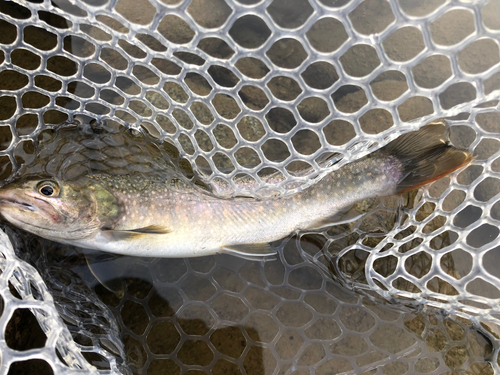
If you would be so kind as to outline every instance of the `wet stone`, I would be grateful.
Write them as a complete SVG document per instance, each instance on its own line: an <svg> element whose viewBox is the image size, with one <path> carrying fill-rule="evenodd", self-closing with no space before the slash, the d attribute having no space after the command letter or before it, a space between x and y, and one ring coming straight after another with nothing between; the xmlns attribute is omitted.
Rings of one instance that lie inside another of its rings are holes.
<svg viewBox="0 0 500 375"><path fill-rule="evenodd" d="M174 315L179 309L183 305L183 300L179 293L176 289L162 288L161 295L156 291L154 291L149 300L148 305L151 312L155 317L169 317Z"/></svg>
<svg viewBox="0 0 500 375"><path fill-rule="evenodd" d="M210 1L202 0L193 0L187 9L188 13L193 17L196 23L205 28L217 28L223 25L232 12L232 9L222 0L214 0Z"/></svg>
<svg viewBox="0 0 500 375"><path fill-rule="evenodd" d="M236 20L229 31L229 35L242 47L250 49L254 49L264 44L271 34L271 31L265 22L259 17L252 15L246 15Z"/></svg>
<svg viewBox="0 0 500 375"><path fill-rule="evenodd" d="M224 359L219 359L214 365L212 368L211 372L213 375L217 375L232 374L238 375L242 374L242 373L239 367L234 363L228 361Z"/></svg>
<svg viewBox="0 0 500 375"><path fill-rule="evenodd" d="M280 338L277 342L275 346L276 351L282 360L288 360L294 357L297 353L300 347L303 345L304 341L302 337L296 331L288 330L283 332L282 336Z"/></svg>
<svg viewBox="0 0 500 375"><path fill-rule="evenodd" d="M292 142L294 146L295 151L302 154L307 155L313 154L320 149L321 145L320 141L318 137L315 133L310 130L301 130L295 134L292 138Z"/></svg>
<svg viewBox="0 0 500 375"><path fill-rule="evenodd" d="M192 300L203 301L207 300L214 294L216 290L210 281L204 278L197 276L193 275L189 275L182 283L182 287L187 296Z"/></svg>
<svg viewBox="0 0 500 375"><path fill-rule="evenodd" d="M15 112L17 107L16 102L14 97L10 96L1 96L0 99L0 120L6 120L10 118L14 115Z"/></svg>
<svg viewBox="0 0 500 375"><path fill-rule="evenodd" d="M164 36L168 40L173 43L178 44L185 44L191 41L194 37L195 33L184 20L175 15L166 15L162 20L158 26L158 32Z"/></svg>
<svg viewBox="0 0 500 375"><path fill-rule="evenodd" d="M444 355L444 360L447 366L448 366L452 369L457 369L461 367L467 360L468 358L468 354L466 348L463 346L456 346L452 348Z"/></svg>
<svg viewBox="0 0 500 375"><path fill-rule="evenodd" d="M37 359L33 359L31 360L14 362L10 365L9 370L9 374L21 374L36 373L40 375L53 375L54 373L50 364L43 360Z"/></svg>
<svg viewBox="0 0 500 375"><path fill-rule="evenodd" d="M179 375L181 370L178 364L176 364L173 360L169 359L164 359L158 358L160 359L153 359L149 365L148 370L148 375L158 374L162 372L165 372L169 374L175 375Z"/></svg>
<svg viewBox="0 0 500 375"><path fill-rule="evenodd" d="M283 325L291 327L300 327L306 324L311 320L313 316L311 312L306 308L303 305L296 303L289 302L282 305L277 311L276 316Z"/></svg>
<svg viewBox="0 0 500 375"><path fill-rule="evenodd" d="M233 358L239 358L243 352L247 344L245 339L240 329L236 327L228 327L226 328L221 328L214 331L210 337L210 340L218 352Z"/></svg>
<svg viewBox="0 0 500 375"><path fill-rule="evenodd" d="M388 351L392 353L396 353L409 347L415 343L415 338L400 328L395 327L388 325L380 325L370 336L371 342L380 348Z"/></svg>
<svg viewBox="0 0 500 375"><path fill-rule="evenodd" d="M197 335L201 336L207 333L211 328L214 324L214 318L206 307L192 304L186 307L179 316L178 321L179 325L186 334L191 335Z"/></svg>
<svg viewBox="0 0 500 375"><path fill-rule="evenodd" d="M215 281L225 290L236 292L240 292L244 288L244 284L234 272L223 268L217 268L214 272L213 276Z"/></svg>
<svg viewBox="0 0 500 375"><path fill-rule="evenodd" d="M180 335L172 322L166 321L160 321L153 324L151 329L147 337L147 344L149 348L153 353L158 354L168 354L174 351L180 340Z"/></svg>
<svg viewBox="0 0 500 375"><path fill-rule="evenodd" d="M305 330L306 335L311 339L321 340L325 340L330 341L335 339L341 335L342 331L335 319L329 318L318 318L310 327Z"/></svg>
<svg viewBox="0 0 500 375"><path fill-rule="evenodd" d="M237 126L238 130L242 138L250 142L256 142L264 136L266 132L261 122L257 118L250 116L244 116Z"/></svg>
<svg viewBox="0 0 500 375"><path fill-rule="evenodd" d="M385 101L391 101L396 99L409 89L406 81L406 77L401 72L397 71L389 70L391 71L386 71L377 76L370 84L374 94L378 99Z"/></svg>
<svg viewBox="0 0 500 375"><path fill-rule="evenodd" d="M245 105L250 109L258 111L264 109L269 102L269 100L264 92L259 87L247 85L242 87L238 94L242 100Z"/></svg>
<svg viewBox="0 0 500 375"><path fill-rule="evenodd" d="M475 31L474 18L473 14L469 10L455 9L446 13L435 21L430 25L431 37L435 43L447 46L453 45L458 43Z"/></svg>
<svg viewBox="0 0 500 375"><path fill-rule="evenodd" d="M443 55L432 55L421 61L412 69L413 76L417 85L424 88L433 88L437 87L447 80L452 75L450 59Z"/></svg>
<svg viewBox="0 0 500 375"><path fill-rule="evenodd" d="M333 145L337 145L339 146L345 144L357 135L352 124L346 121L342 120L333 120L323 128L323 132L326 138L327 142Z"/></svg>
<svg viewBox="0 0 500 375"><path fill-rule="evenodd" d="M149 322L149 318L143 306L137 303L130 301L126 301L121 310L121 317L124 323L130 330L138 335L142 335L144 332Z"/></svg>
<svg viewBox="0 0 500 375"><path fill-rule="evenodd" d="M279 302L278 298L260 289L252 287L248 287L245 293L245 299L256 309L268 310L272 310Z"/></svg>
<svg viewBox="0 0 500 375"><path fill-rule="evenodd" d="M370 134L377 134L386 130L393 126L394 122L391 113L384 109L372 109L365 113L359 120L362 130Z"/></svg>
<svg viewBox="0 0 500 375"><path fill-rule="evenodd" d="M223 40L218 38L204 38L198 43L197 47L213 57L223 59L228 59L235 53L231 47Z"/></svg>
<svg viewBox="0 0 500 375"><path fill-rule="evenodd" d="M222 94L216 94L212 102L217 112L223 117L227 119L232 119L236 117L241 111L241 109L238 105L235 99L228 95Z"/></svg>
<svg viewBox="0 0 500 375"><path fill-rule="evenodd" d="M347 329L352 330L359 332L364 332L370 330L375 324L375 320L373 316L366 312L356 307L343 306L339 314L340 319L343 324Z"/></svg>
<svg viewBox="0 0 500 375"><path fill-rule="evenodd" d="M11 60L13 64L25 69L29 70L33 70L39 67L41 62L41 58L37 55L28 50L22 49L17 49L11 52Z"/></svg>
<svg viewBox="0 0 500 375"><path fill-rule="evenodd" d="M362 34L367 35L379 33L381 32L395 20L394 14L392 12L389 2L385 0L367 0L358 5L349 15L355 29Z"/></svg>
<svg viewBox="0 0 500 375"><path fill-rule="evenodd" d="M256 312L250 314L250 316L245 322L245 330L251 339L258 342L270 343L275 337L279 331L279 327L277 323L267 314Z"/></svg>
<svg viewBox="0 0 500 375"><path fill-rule="evenodd" d="M296 28L304 24L312 13L313 9L307 0L274 0L267 8L267 10L273 19L279 26L290 29Z"/></svg>
<svg viewBox="0 0 500 375"><path fill-rule="evenodd" d="M271 161L281 162L287 159L291 155L287 145L283 142L279 140L275 139L268 139L261 147L261 148L266 158Z"/></svg>
<svg viewBox="0 0 500 375"><path fill-rule="evenodd" d="M293 69L299 67L302 63L307 57L307 54L301 44L297 40L290 38L284 38L276 41L266 53L267 55L274 64L280 67L287 69Z"/></svg>
<svg viewBox="0 0 500 375"><path fill-rule="evenodd" d="M31 311L27 309L16 309L12 315L6 327L5 332L6 337L5 338L7 346L12 349L22 351L38 348L43 348L45 345L47 337L41 329L35 317Z"/></svg>
<svg viewBox="0 0 500 375"><path fill-rule="evenodd" d="M346 85L341 87L331 95L335 105L336 109L342 112L349 113L353 113L359 110L368 103L368 100L365 93L363 89L357 86L351 85Z"/></svg>
<svg viewBox="0 0 500 375"><path fill-rule="evenodd" d="M44 29L33 26L28 26L23 29L23 38L25 42L40 50L45 51L51 50L55 48L57 44L57 36L54 34Z"/></svg>
<svg viewBox="0 0 500 375"><path fill-rule="evenodd" d="M432 102L430 99L422 96L415 96L409 98L404 102L397 108L399 114L402 121L407 122L411 121L433 114L434 110Z"/></svg>
<svg viewBox="0 0 500 375"><path fill-rule="evenodd" d="M206 366L212 361L214 355L212 351L209 347L204 341L196 339L184 341L184 343L177 354L177 358L183 363L187 365L191 365Z"/></svg>
<svg viewBox="0 0 500 375"><path fill-rule="evenodd" d="M302 91L300 85L294 80L288 77L282 76L272 78L267 85L271 91L274 96L278 99L285 101L291 101L295 99Z"/></svg>
<svg viewBox="0 0 500 375"><path fill-rule="evenodd" d="M478 277L471 281L467 284L466 291L475 295L483 297L490 299L495 299L500 298L500 291L497 286L490 283L479 277Z"/></svg>
<svg viewBox="0 0 500 375"><path fill-rule="evenodd" d="M302 118L307 121L313 123L318 123L325 119L330 113L327 103L323 99L316 97L310 97L306 98L298 104L297 108Z"/></svg>
<svg viewBox="0 0 500 375"><path fill-rule="evenodd" d="M403 27L392 33L383 43L384 49L390 59L399 62L407 61L412 59L425 49L425 45L422 34L419 29L412 27Z"/></svg>
<svg viewBox="0 0 500 375"><path fill-rule="evenodd" d="M244 304L240 298L231 296L226 294L223 294L216 297L214 301L211 304L214 311L218 316L221 320L227 320L236 323L240 322L248 313L249 311L248 307Z"/></svg>
<svg viewBox="0 0 500 375"><path fill-rule="evenodd" d="M236 62L235 67L243 74L251 78L258 79L265 77L270 70L265 63L260 60L256 58L250 57L245 57L240 59Z"/></svg>
<svg viewBox="0 0 500 375"><path fill-rule="evenodd" d="M339 59L346 73L354 77L363 77L369 74L380 65L380 61L374 48L368 45L358 44L353 46L343 55Z"/></svg>
<svg viewBox="0 0 500 375"><path fill-rule="evenodd" d="M498 44L491 39L481 39L470 44L458 53L458 62L461 69L465 72L471 74L479 74L489 69L500 62L499 49Z"/></svg>

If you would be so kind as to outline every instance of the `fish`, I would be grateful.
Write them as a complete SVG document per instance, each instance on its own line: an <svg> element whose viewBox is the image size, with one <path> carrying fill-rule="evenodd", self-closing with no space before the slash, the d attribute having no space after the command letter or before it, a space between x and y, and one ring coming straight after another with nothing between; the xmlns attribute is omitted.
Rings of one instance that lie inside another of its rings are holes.
<svg viewBox="0 0 500 375"><path fill-rule="evenodd" d="M415 131L400 136L385 146L328 174L313 185L293 195L272 199L255 199L244 197L225 199L190 188L187 183L174 183L159 176L146 177L138 173L122 175L92 174L66 181L56 177L25 179L11 183L0 189L0 214L9 223L41 237L65 244L118 254L148 257L192 257L223 253L230 253L244 257L259 258L275 254L276 250L269 244L300 230L316 230L332 224L340 214L357 202L364 199L397 194L428 184L468 164L474 158L470 152L457 148L450 144L447 128L440 124L429 124Z"/></svg>

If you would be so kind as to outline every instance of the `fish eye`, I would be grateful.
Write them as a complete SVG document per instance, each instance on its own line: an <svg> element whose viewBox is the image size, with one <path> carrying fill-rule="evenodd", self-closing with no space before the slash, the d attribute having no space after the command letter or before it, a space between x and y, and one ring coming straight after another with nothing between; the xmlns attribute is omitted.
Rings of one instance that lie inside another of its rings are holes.
<svg viewBox="0 0 500 375"><path fill-rule="evenodd" d="M59 194L60 189L59 188L57 184L51 181L44 181L40 183L39 183L37 187L38 192L43 195L49 197L57 197Z"/></svg>

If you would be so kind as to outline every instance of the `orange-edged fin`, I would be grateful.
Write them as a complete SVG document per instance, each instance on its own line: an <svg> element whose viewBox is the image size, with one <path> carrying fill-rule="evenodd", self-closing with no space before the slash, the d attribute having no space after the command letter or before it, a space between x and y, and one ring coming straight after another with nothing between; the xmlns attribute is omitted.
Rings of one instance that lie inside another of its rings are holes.
<svg viewBox="0 0 500 375"><path fill-rule="evenodd" d="M397 186L397 193L401 193L412 190L435 181L443 177L468 164L473 160L474 156L466 151L456 149L450 146L442 151L440 155L436 155L428 158L421 164L427 163L428 167L421 165L413 169Z"/></svg>
<svg viewBox="0 0 500 375"><path fill-rule="evenodd" d="M146 227L129 230L106 230L101 233L107 237L111 240L119 241L121 240L125 241L130 240L134 240L142 237L148 234L167 234L173 231L163 226L156 225L152 225Z"/></svg>
<svg viewBox="0 0 500 375"><path fill-rule="evenodd" d="M402 174L396 189L396 193L400 193L414 189L439 179L469 163L473 159L473 155L467 151L456 148L449 143L448 133L448 129L444 122L438 122L424 126L420 130L403 135L380 150L388 155L393 156L397 158L401 164Z"/></svg>

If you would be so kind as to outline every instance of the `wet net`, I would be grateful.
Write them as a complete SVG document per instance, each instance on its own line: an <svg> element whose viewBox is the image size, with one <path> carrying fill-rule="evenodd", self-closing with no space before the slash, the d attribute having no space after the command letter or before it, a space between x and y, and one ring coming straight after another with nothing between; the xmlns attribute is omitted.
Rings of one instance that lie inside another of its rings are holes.
<svg viewBox="0 0 500 375"><path fill-rule="evenodd" d="M253 262L222 255L196 259L146 259L88 256L96 265L92 276L79 254L67 255L73 250L6 229L10 238L1 236L1 372L16 374L42 368L46 373L259 374L312 374L351 373L384 374L465 372L472 375L499 371L500 272L497 265L499 259L500 179L498 162L500 119L498 108L500 89L500 2L496 0L474 2L355 0L226 0L112 0L0 1L0 180L7 182L26 173L48 172L76 178L92 169L116 174L136 169L144 173L167 165L186 183L197 184L227 198L235 196L274 197L297 193L336 168L376 150L402 134L445 117L450 125L450 138L456 146L470 149L476 156L470 166L405 197L361 201L346 220L321 232L299 233L285 243L275 261Z"/></svg>

